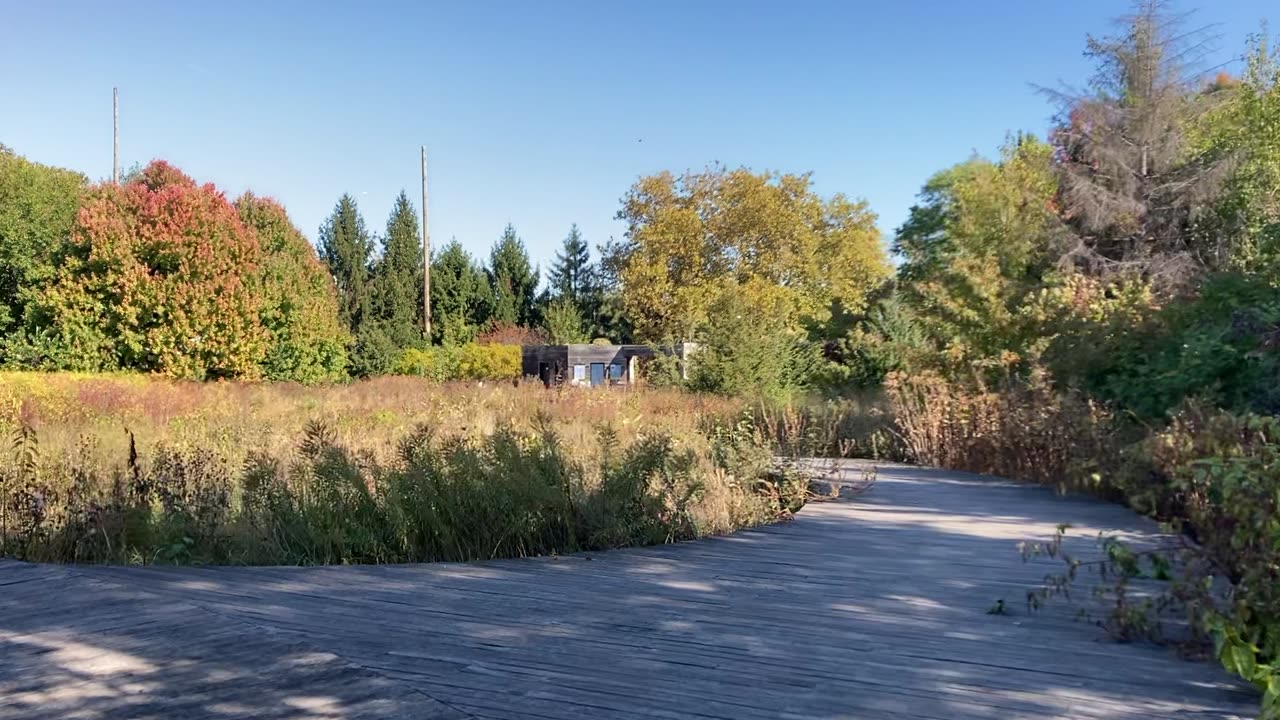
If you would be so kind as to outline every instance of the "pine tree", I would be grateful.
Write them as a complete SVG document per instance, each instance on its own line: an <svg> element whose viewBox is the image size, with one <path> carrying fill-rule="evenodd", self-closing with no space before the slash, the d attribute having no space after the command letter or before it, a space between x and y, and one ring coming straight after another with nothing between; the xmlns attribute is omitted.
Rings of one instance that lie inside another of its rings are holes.
<svg viewBox="0 0 1280 720"><path fill-rule="evenodd" d="M407 197L406 193L402 191L396 201L392 213L388 220L382 255L373 267L371 301L374 319L380 324L395 346L402 349L415 345L422 339L422 249L416 210Z"/></svg>
<svg viewBox="0 0 1280 720"><path fill-rule="evenodd" d="M539 278L539 270L531 265L525 246L512 225L508 224L499 240L492 248L488 276L493 300L492 309L492 320L497 323L530 326L535 320L535 294Z"/></svg>
<svg viewBox="0 0 1280 720"><path fill-rule="evenodd" d="M369 270L372 242L354 199L345 193L336 204L333 212L320 229L319 238L320 255L334 279L338 293L339 316L348 329L354 334L370 313Z"/></svg>
<svg viewBox="0 0 1280 720"><path fill-rule="evenodd" d="M555 262L549 271L547 279L551 295L558 299L566 299L579 306L580 311L586 295L593 291L595 283L595 270L591 262L589 247L575 223L564 241L562 250L557 252Z"/></svg>
<svg viewBox="0 0 1280 720"><path fill-rule="evenodd" d="M589 332L594 332L598 322L602 301L598 270L591 259L589 247L575 223L564 241L562 250L557 252L555 262L548 274L548 290L543 307L549 307L551 301L571 304L584 321Z"/></svg>
<svg viewBox="0 0 1280 720"><path fill-rule="evenodd" d="M1065 258L1089 272L1140 276L1165 288L1181 286L1199 274L1222 253L1217 239L1194 232L1201 210L1211 205L1229 174L1234 159L1212 147L1196 148L1191 130L1218 104L1218 95L1201 92L1204 80L1188 69L1197 61L1200 32L1182 32L1162 0L1139 0L1119 37L1089 38L1087 54L1098 63L1098 71L1087 90L1078 93L1050 92L1063 109L1053 139L1061 168L1060 207L1079 238Z"/></svg>
<svg viewBox="0 0 1280 720"><path fill-rule="evenodd" d="M455 238L432 258L432 293L431 297L434 339L444 343L467 341L473 337L479 328L489 321L489 290L483 270Z"/></svg>

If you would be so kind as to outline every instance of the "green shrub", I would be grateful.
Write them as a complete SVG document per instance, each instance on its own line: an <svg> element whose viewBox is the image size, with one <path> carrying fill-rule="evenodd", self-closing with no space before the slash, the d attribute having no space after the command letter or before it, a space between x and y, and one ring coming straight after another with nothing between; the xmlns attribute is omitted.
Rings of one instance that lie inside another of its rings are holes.
<svg viewBox="0 0 1280 720"><path fill-rule="evenodd" d="M709 319L700 332L696 355L691 356L688 387L697 391L728 395L741 395L779 399L808 386L820 361L819 348L788 328L780 319L761 315L745 301L741 290L728 289L712 304Z"/></svg>
<svg viewBox="0 0 1280 720"><path fill-rule="evenodd" d="M522 362L521 346L517 345L489 344L480 344L470 343L459 348L457 363L457 378L472 380L497 380L518 378L521 374Z"/></svg>
<svg viewBox="0 0 1280 720"><path fill-rule="evenodd" d="M517 345L467 343L459 346L434 346L426 348L411 348L402 353L391 370L392 374L425 377L437 381L460 380L496 380L513 379L520 376L522 365L521 348Z"/></svg>
<svg viewBox="0 0 1280 720"><path fill-rule="evenodd" d="M652 345L653 354L642 361L641 374L645 383L654 388L685 388L687 384L684 375L684 361L672 352L670 347Z"/></svg>
<svg viewBox="0 0 1280 720"><path fill-rule="evenodd" d="M1226 274L1209 279L1198 296L1168 305L1144 322L1064 339L1056 363L1061 380L1079 379L1091 392L1144 420L1159 420L1191 398L1225 409L1273 413L1280 410L1280 355L1276 352L1280 335L1280 289L1261 278Z"/></svg>
<svg viewBox="0 0 1280 720"><path fill-rule="evenodd" d="M558 345L582 343L586 343L589 337L585 328L586 324L578 305L568 298L560 298L548 302L543 310L543 328L546 334L548 344Z"/></svg>
<svg viewBox="0 0 1280 720"><path fill-rule="evenodd" d="M1218 413L1208 416L1192 411L1179 415L1170 428L1147 443L1155 474L1142 477L1143 487L1133 489L1152 497L1155 505L1172 515L1197 541L1189 567L1196 572L1185 585L1203 592L1200 602L1190 607L1199 614L1192 619L1213 633L1219 659L1230 670L1265 690L1264 718L1280 717L1280 480L1280 417ZM1230 580L1230 590L1224 597L1203 591L1216 578Z"/></svg>
<svg viewBox="0 0 1280 720"><path fill-rule="evenodd" d="M410 349L403 351L393 370L393 374L428 378L440 382L455 378L457 374L457 353L453 348L446 346Z"/></svg>
<svg viewBox="0 0 1280 720"><path fill-rule="evenodd" d="M364 378L389 374L394 370L400 351L384 328L376 323L364 323L356 332L350 359L352 376Z"/></svg>

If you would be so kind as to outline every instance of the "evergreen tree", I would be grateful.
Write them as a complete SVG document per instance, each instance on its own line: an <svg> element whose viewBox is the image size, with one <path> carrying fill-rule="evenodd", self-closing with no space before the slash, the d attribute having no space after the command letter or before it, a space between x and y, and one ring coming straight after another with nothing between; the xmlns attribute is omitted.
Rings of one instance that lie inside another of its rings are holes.
<svg viewBox="0 0 1280 720"><path fill-rule="evenodd" d="M354 199L345 193L337 203L332 214L320 229L319 238L320 256L334 279L338 294L339 317L352 333L356 333L370 313L370 261L372 250L372 242Z"/></svg>
<svg viewBox="0 0 1280 720"><path fill-rule="evenodd" d="M373 315L395 346L402 349L415 345L422 339L422 249L416 211L403 190L396 201L387 225L382 255L373 267L371 301Z"/></svg>
<svg viewBox="0 0 1280 720"><path fill-rule="evenodd" d="M589 247L575 223L564 241L562 250L557 252L555 262L549 271L547 279L552 296L559 299L566 299L581 307L584 297L595 289L595 270L591 263Z"/></svg>
<svg viewBox="0 0 1280 720"><path fill-rule="evenodd" d="M431 299L434 340L444 343L464 342L474 337L479 327L489 321L489 290L483 270L454 238L432 258L432 294Z"/></svg>
<svg viewBox="0 0 1280 720"><path fill-rule="evenodd" d="M1190 69L1199 58L1202 41L1197 32L1184 32L1161 0L1140 0L1119 37L1090 38L1086 55L1096 60L1099 70L1083 93L1051 93L1063 109L1052 138L1061 174L1059 205L1078 237L1065 259L1093 274L1142 277L1164 290L1185 286L1226 255L1223 239L1195 231L1203 213L1217 199L1235 158L1215 146L1195 147L1193 131L1229 94L1201 91L1205 81Z"/></svg>
<svg viewBox="0 0 1280 720"><path fill-rule="evenodd" d="M535 321L535 294L539 278L539 270L531 265L525 246L512 225L508 224L499 240L492 248L488 273L490 289L492 296L492 320L498 323L529 326Z"/></svg>
<svg viewBox="0 0 1280 720"><path fill-rule="evenodd" d="M606 338L617 344L628 344L634 341L634 328L625 306L622 293L622 286L617 264L608 261L619 257L618 244L612 238L605 243L597 246L597 253L604 260L596 266L594 274L594 316L588 317L589 333L593 338Z"/></svg>
<svg viewBox="0 0 1280 720"><path fill-rule="evenodd" d="M575 223L564 241L562 250L557 252L555 262L548 273L548 296L541 306L548 307L551 300L566 302L573 305L577 312L585 321L588 331L594 330L601 307L601 295L598 270L591 259L589 247Z"/></svg>

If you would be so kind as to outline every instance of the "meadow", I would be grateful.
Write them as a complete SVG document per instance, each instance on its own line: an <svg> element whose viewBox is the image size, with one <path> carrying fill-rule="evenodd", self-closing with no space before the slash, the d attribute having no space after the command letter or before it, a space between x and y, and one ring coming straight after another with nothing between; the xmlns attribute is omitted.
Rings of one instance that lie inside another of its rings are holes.
<svg viewBox="0 0 1280 720"><path fill-rule="evenodd" d="M840 411L802 414L754 407L745 401L666 390L611 392L545 389L536 383L435 383L418 378L388 377L329 387L228 382L199 383L146 376L0 372L0 431L11 441L0 462L3 554L32 560L87 562L296 564L465 560L607 548L696 538L784 518L803 504L808 480L778 465L773 453L818 454L841 445Z"/></svg>

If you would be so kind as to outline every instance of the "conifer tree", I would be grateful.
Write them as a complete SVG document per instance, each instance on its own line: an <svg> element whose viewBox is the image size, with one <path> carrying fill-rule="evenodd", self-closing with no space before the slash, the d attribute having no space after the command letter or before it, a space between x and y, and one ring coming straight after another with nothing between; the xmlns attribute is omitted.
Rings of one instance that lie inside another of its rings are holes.
<svg viewBox="0 0 1280 720"><path fill-rule="evenodd" d="M529 326L534 322L535 306L535 294L539 278L539 270L531 265L524 243L517 235L513 226L508 224L498 242L493 246L487 271L493 300L491 318L497 323Z"/></svg>
<svg viewBox="0 0 1280 720"><path fill-rule="evenodd" d="M601 292L598 269L592 261L588 244L574 223L564 241L561 250L557 252L554 264L548 273L548 294L546 307L551 301L571 304L591 332L595 329L601 305Z"/></svg>
<svg viewBox="0 0 1280 720"><path fill-rule="evenodd" d="M489 289L484 271L457 240L453 239L432 258L432 293L431 297L434 339L443 343L466 341L474 337L478 329L489 321Z"/></svg>
<svg viewBox="0 0 1280 720"><path fill-rule="evenodd" d="M593 291L595 283L595 270L591 262L589 247L575 223L564 241L562 249L557 252L555 262L548 273L548 283L551 294L557 298L570 300L581 308L581 304L587 294Z"/></svg>
<svg viewBox="0 0 1280 720"><path fill-rule="evenodd" d="M370 313L370 262L372 250L372 242L355 201L349 194L344 194L336 204L333 212L320 229L319 236L319 246L320 256L334 279L338 294L339 317L352 333L357 333L362 323Z"/></svg>
<svg viewBox="0 0 1280 720"><path fill-rule="evenodd" d="M396 346L402 349L415 345L422 339L422 250L417 212L403 190L396 201L387 225L382 254L373 267L371 287L371 301L373 316Z"/></svg>

